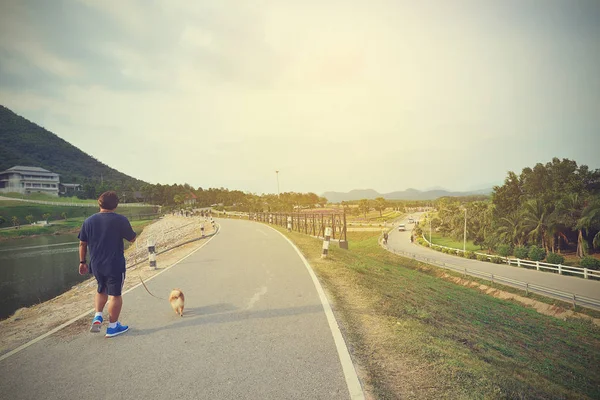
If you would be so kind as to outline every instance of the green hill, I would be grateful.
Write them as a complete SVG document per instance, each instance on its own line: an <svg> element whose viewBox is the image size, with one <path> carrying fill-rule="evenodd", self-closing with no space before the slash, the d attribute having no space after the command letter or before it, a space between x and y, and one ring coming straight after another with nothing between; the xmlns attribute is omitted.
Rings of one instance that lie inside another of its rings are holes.
<svg viewBox="0 0 600 400"><path fill-rule="evenodd" d="M0 104L0 172L17 165L41 167L59 174L61 183L87 183L98 184L102 178L106 183L121 187L134 187L139 188L144 182L122 173L102 163L59 137L53 133L16 114Z"/></svg>

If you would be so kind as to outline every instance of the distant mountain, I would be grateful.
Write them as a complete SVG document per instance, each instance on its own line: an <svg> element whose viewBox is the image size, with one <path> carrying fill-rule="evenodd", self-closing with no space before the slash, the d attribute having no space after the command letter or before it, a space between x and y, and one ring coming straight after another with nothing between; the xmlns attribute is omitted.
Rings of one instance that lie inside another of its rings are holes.
<svg viewBox="0 0 600 400"><path fill-rule="evenodd" d="M492 188L475 191L461 192L454 192L446 190L434 190L420 191L416 189L410 188L405 190L382 194L372 189L362 190L353 190L347 193L339 192L326 192L321 195L326 198L327 198L330 203L338 203L342 201L350 201L364 199L374 199L378 197L382 197L388 200L434 200L438 198L447 196L456 197L474 195L487 195L492 192Z"/></svg>
<svg viewBox="0 0 600 400"><path fill-rule="evenodd" d="M120 172L104 164L62 139L53 133L20 116L0 104L0 172L17 165L39 167L60 174L60 183L83 183L87 181L98 182L102 179L108 183L114 183L139 186L144 182Z"/></svg>

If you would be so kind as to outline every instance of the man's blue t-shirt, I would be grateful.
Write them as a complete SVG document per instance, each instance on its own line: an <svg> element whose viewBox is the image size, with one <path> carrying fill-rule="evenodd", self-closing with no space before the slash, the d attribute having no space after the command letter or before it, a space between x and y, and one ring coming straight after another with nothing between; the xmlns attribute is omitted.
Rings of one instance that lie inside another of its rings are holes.
<svg viewBox="0 0 600 400"><path fill-rule="evenodd" d="M134 239L136 234L133 230L129 221L125 216L111 212L100 212L91 216L84 221L78 236L80 241L87 242L90 255L89 270L105 275L119 275L125 271L125 263L123 239L130 241Z"/></svg>

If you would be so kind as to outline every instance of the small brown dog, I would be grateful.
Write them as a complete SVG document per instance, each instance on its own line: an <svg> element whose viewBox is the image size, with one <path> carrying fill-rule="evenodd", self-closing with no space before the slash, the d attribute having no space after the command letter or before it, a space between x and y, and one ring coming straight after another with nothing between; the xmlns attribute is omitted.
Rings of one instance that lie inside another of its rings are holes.
<svg viewBox="0 0 600 400"><path fill-rule="evenodd" d="M178 314L182 317L183 316L184 306L184 296L183 292L179 289L173 289L170 294L169 299L169 301L172 307L176 314Z"/></svg>

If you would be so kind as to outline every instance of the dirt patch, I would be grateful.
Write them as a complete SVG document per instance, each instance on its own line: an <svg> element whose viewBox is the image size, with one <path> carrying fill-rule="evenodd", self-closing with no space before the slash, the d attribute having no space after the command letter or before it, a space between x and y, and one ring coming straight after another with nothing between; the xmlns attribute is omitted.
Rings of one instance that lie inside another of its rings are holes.
<svg viewBox="0 0 600 400"><path fill-rule="evenodd" d="M98 285L93 277L74 287L70 290L48 301L26 308L19 309L10 317L0 322L0 354L4 354L64 323L75 317L93 309L93 299ZM181 246L157 256L157 270L150 270L147 261L142 260L147 257L146 243L149 238L155 239L157 251L164 250L200 236L200 226L204 224L206 236L214 231L211 223L203 218L189 218L174 216L167 216L153 223L145 228L136 241L137 245L132 245L125 253L127 264L127 278L124 285L124 291L140 283L138 276L146 279L171 266L185 256L204 244L204 239ZM64 329L85 329L89 321L82 319Z"/></svg>
<svg viewBox="0 0 600 400"><path fill-rule="evenodd" d="M464 286L476 288L481 291L496 298L507 300L513 300L532 308L538 312L545 315L554 317L565 320L568 318L578 318L590 321L597 326L600 326L600 319L596 318L564 308L559 306L543 303L530 298L525 297L512 293L504 291L466 279L449 275L445 273L440 275L445 279Z"/></svg>

